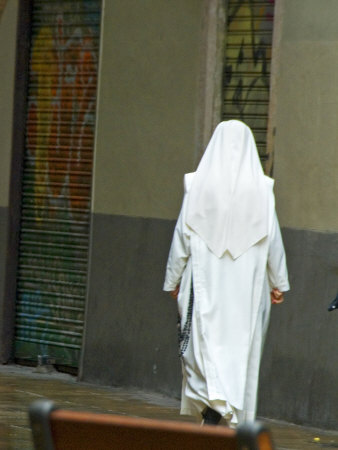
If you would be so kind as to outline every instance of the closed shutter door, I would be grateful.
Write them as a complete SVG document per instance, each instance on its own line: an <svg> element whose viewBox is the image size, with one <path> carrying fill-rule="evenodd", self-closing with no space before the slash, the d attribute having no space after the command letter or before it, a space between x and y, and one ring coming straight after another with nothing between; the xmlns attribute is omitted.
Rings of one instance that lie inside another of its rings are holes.
<svg viewBox="0 0 338 450"><path fill-rule="evenodd" d="M236 119L244 121L253 131L263 165L267 155L266 142L269 99L271 55L274 11L274 0L261 1L255 0L228 0L228 18L226 48L226 62L224 78L223 113L223 120Z"/></svg>
<svg viewBox="0 0 338 450"><path fill-rule="evenodd" d="M17 278L17 301L15 351L16 358L36 361L38 355L48 355L55 358L58 365L77 367L81 346L84 317L88 256L91 184L94 137L96 93L98 62L101 1L95 0L34 0L32 7L32 33L27 102L26 143L22 190L22 206L18 273Z"/></svg>

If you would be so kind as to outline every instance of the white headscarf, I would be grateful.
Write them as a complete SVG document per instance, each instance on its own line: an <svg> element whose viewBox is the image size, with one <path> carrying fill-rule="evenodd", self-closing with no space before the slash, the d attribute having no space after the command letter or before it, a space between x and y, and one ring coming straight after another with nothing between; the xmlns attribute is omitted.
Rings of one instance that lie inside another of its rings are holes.
<svg viewBox="0 0 338 450"><path fill-rule="evenodd" d="M202 238L213 253L220 258L227 250L233 259L237 258L268 234L268 186L260 162L253 135L249 127L236 119L219 123L215 130L197 169L189 195L186 224L191 228Z"/></svg>

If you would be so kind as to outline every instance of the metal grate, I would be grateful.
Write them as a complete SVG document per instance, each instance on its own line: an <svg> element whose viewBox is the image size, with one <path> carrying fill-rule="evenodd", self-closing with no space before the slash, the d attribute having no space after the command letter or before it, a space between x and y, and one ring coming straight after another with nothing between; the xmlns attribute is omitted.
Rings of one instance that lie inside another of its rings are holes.
<svg viewBox="0 0 338 450"><path fill-rule="evenodd" d="M56 364L77 367L81 345L84 320L89 236L90 202L98 61L101 0L34 0L31 23L32 34L27 101L26 140L23 180L22 206L17 293L15 355L18 359L37 360L38 353L56 358Z"/></svg>
<svg viewBox="0 0 338 450"><path fill-rule="evenodd" d="M270 72L273 27L274 7L274 0L259 1L255 0L228 0L228 21L226 51L226 62L224 75L223 120L236 119L244 121L253 131L263 165L266 158L266 143L268 112L269 102Z"/></svg>

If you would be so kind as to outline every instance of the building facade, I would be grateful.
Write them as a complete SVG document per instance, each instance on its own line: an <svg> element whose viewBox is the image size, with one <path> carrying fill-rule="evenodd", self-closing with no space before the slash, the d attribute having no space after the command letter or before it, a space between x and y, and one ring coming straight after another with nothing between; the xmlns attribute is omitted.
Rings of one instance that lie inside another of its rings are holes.
<svg viewBox="0 0 338 450"><path fill-rule="evenodd" d="M135 386L180 396L180 367L176 349L176 305L162 290L167 255L183 192L183 173L194 171L217 122L238 117L253 128L265 172L274 177L277 209L286 248L291 287L284 304L273 309L261 370L259 415L336 429L338 414L338 389L334 388L338 364L334 343L338 336L337 317L326 308L336 294L338 274L337 150L336 121L338 110L336 74L338 38L335 22L338 6L334 0L326 0L328 7L323 9L320 0L259 0L111 1L78 0L53 2L7 0L0 4L1 113L0 242L0 362L36 363L38 354L53 356L59 369L77 372L79 379L107 385Z"/></svg>

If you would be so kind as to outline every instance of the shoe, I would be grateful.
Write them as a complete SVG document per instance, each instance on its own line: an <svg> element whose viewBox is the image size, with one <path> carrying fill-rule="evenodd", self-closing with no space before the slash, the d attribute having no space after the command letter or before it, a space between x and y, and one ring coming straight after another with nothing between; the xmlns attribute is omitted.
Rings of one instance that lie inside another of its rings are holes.
<svg viewBox="0 0 338 450"><path fill-rule="evenodd" d="M203 422L202 420L202 425L218 425L218 424L220 421L222 416L216 411L209 407L206 407L202 412Z"/></svg>

